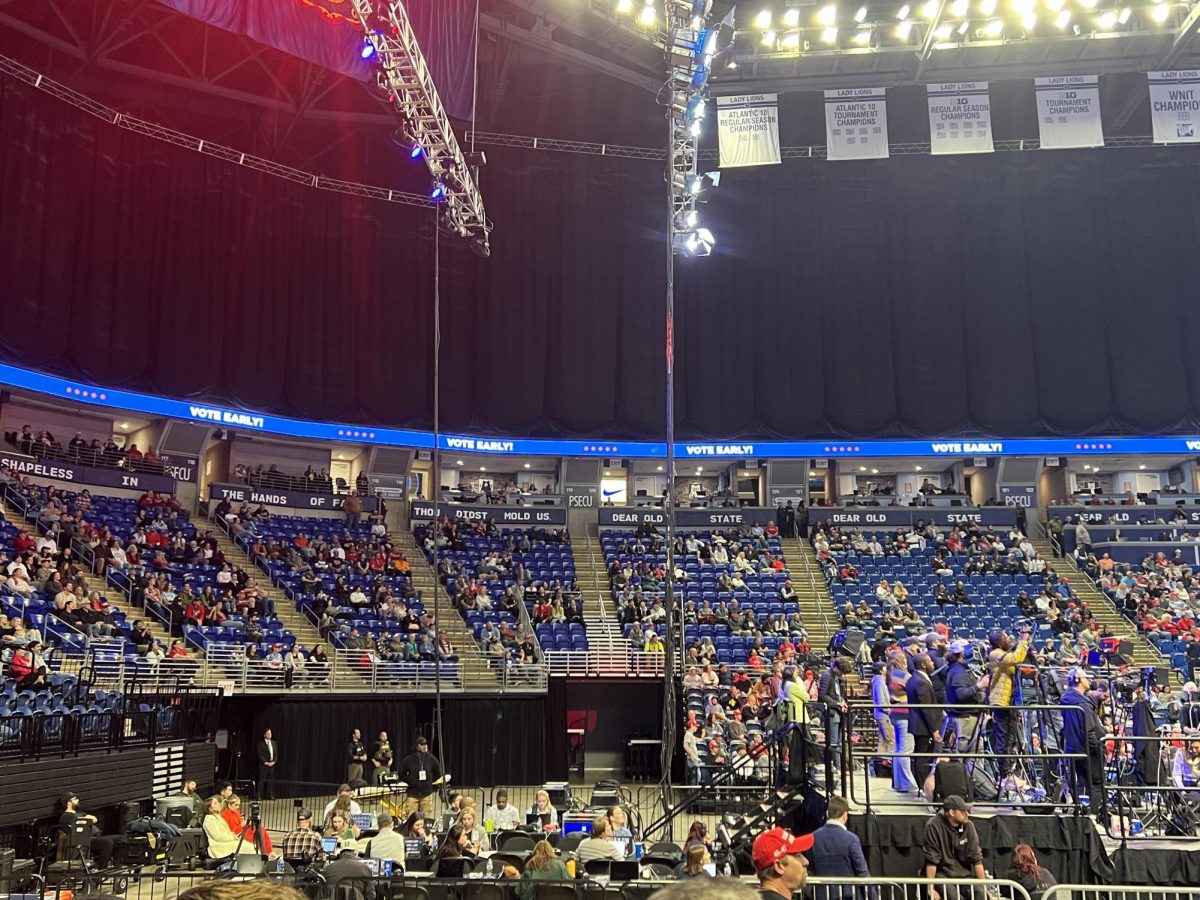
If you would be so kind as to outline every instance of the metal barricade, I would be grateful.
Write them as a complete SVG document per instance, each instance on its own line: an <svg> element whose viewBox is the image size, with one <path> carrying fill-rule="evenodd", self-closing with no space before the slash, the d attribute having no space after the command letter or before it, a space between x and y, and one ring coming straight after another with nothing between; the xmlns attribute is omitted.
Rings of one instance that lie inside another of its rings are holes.
<svg viewBox="0 0 1200 900"><path fill-rule="evenodd" d="M1061 717L1064 706L1052 704L1028 704L1006 707L955 706L944 704L902 704L908 710L934 709L948 713L946 721L971 721L971 734L959 738L970 749L948 749L939 743L924 751L892 747L881 754L878 745L879 734L873 704L851 701L847 713L841 717L840 742L826 729L825 740L827 767L832 770L829 784L868 809L912 806L912 801L904 796L893 799L872 795L872 779L868 776L860 782L853 773L882 758L891 758L893 766L904 762L927 761L931 769L936 761L953 759L965 761L969 777L982 783L989 780L991 796L975 796L974 801L984 806L1023 807L1074 806L1079 797L1088 795L1087 786L1078 782L1074 770L1075 762L1089 759L1087 753L1068 753L1061 750ZM987 745L988 720L998 714L1009 716L1013 745L1000 754ZM924 792L929 775L924 776L915 789ZM1002 761L993 773L989 764L991 760ZM976 772L988 774L988 778L976 778Z"/></svg>
<svg viewBox="0 0 1200 900"><path fill-rule="evenodd" d="M990 879L986 882L971 878L949 879L869 877L861 878L809 876L802 893L807 900L932 900L935 896L941 900L1030 900L1030 896L1023 886L1015 882L1001 879Z"/></svg>
<svg viewBox="0 0 1200 900"><path fill-rule="evenodd" d="M1047 890L1042 896L1042 900L1195 900L1200 897L1200 887L1159 887L1116 885L1058 885Z"/></svg>

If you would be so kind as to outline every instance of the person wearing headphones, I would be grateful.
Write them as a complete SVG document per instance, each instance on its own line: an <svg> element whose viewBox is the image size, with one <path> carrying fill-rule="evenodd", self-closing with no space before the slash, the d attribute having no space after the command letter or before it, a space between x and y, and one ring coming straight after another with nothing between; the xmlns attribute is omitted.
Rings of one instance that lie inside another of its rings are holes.
<svg viewBox="0 0 1200 900"><path fill-rule="evenodd" d="M1087 673L1079 667L1074 667L1067 674L1068 687L1059 700L1063 708L1063 752L1071 754L1087 754L1087 758L1067 759L1070 786L1076 802L1081 804L1087 803L1091 812L1099 812L1104 797L1102 744L1104 731L1091 698L1086 694L1091 685Z"/></svg>

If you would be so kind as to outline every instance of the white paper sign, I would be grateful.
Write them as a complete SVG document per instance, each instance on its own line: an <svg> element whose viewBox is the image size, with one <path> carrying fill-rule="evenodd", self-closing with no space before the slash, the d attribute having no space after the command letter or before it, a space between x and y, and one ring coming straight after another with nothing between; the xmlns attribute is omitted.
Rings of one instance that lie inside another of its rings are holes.
<svg viewBox="0 0 1200 900"><path fill-rule="evenodd" d="M1039 119L1040 143L1043 149L1092 148L1104 145L1099 97L1098 76L1079 75L1035 78L1035 92Z"/></svg>
<svg viewBox="0 0 1200 900"><path fill-rule="evenodd" d="M1153 133L1154 143L1188 143L1200 141L1200 71L1159 71L1148 73Z"/></svg>
<svg viewBox="0 0 1200 900"><path fill-rule="evenodd" d="M929 84L927 88L931 139L931 155L948 154L993 152L993 145L990 114L990 101L987 82Z"/></svg>
<svg viewBox="0 0 1200 900"><path fill-rule="evenodd" d="M777 99L777 94L752 94L748 95L722 96L717 98L718 116L719 164L722 169L728 168L776 164L781 164Z"/></svg>
<svg viewBox="0 0 1200 900"><path fill-rule="evenodd" d="M824 92L827 140L827 158L832 160L883 159L889 156L885 88L853 88L838 90L828 90Z"/></svg>

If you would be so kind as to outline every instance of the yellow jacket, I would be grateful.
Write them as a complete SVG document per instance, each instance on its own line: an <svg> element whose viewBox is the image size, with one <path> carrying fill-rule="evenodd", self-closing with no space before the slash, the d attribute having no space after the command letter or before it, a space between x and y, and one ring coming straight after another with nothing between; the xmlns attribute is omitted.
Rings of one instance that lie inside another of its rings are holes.
<svg viewBox="0 0 1200 900"><path fill-rule="evenodd" d="M1028 652L1028 641L1023 639L1011 651L1005 651L998 648L992 650L989 655L989 666L991 674L988 695L989 703L994 706L1007 706L1011 705L1018 666L1026 659Z"/></svg>

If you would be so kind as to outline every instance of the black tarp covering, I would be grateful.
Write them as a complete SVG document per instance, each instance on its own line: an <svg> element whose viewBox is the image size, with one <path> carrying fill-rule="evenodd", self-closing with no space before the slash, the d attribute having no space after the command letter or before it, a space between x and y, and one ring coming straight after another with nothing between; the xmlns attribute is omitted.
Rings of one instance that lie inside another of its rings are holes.
<svg viewBox="0 0 1200 900"><path fill-rule="evenodd" d="M908 156L858 164L789 159L783 166L729 172L703 214L720 241L714 257L682 263L677 284L677 396L679 436L1000 435L1193 432L1200 427L1200 356L1190 346L1200 315L1192 271L1200 234L1200 189L1194 148L1140 148L944 157ZM6 78L0 85L0 354L7 361L96 383L324 420L427 428L431 418L432 213L308 189L123 131ZM490 148L483 186L495 228L492 259L478 260L459 242L442 241L443 428L502 433L661 436L664 185L659 162Z"/></svg>

